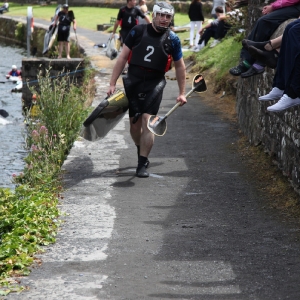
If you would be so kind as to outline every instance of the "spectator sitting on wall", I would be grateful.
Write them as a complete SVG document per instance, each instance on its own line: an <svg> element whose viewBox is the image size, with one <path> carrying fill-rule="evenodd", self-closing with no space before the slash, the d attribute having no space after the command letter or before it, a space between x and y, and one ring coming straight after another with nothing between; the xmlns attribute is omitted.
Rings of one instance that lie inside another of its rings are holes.
<svg viewBox="0 0 300 300"><path fill-rule="evenodd" d="M300 19L298 19L287 25L283 34L281 43L280 54L278 58L276 73L273 80L273 88L269 94L259 97L259 101L275 101L280 100L275 104L266 109L271 112L278 112L297 105L300 105L300 43L299 39L300 31Z"/></svg>
<svg viewBox="0 0 300 300"><path fill-rule="evenodd" d="M272 34L273 34L280 24L289 19L298 18L300 13L300 0L277 0L269 5L264 6L262 10L263 16L257 20L252 30L247 39L253 41L257 42L261 42L269 40ZM249 77L254 75L264 73L264 67L256 63L255 59L251 57L251 56L247 49L243 46L240 54L241 60L240 64L235 67L231 68L229 72L235 76Z"/></svg>
<svg viewBox="0 0 300 300"><path fill-rule="evenodd" d="M262 66L267 66L274 69L276 68L282 40L283 35L280 35L280 36L274 39L268 41L262 42L255 42L245 39L242 41L243 47L245 47L253 58L258 62L256 63Z"/></svg>

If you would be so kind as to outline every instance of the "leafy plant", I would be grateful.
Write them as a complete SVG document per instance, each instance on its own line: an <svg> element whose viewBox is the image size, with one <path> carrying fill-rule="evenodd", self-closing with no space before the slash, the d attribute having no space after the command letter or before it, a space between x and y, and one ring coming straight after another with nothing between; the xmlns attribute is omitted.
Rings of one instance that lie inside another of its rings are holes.
<svg viewBox="0 0 300 300"><path fill-rule="evenodd" d="M82 90L86 91L86 87L80 88L70 81L69 76L50 78L48 69L43 77L41 72L38 77L39 88L31 91L37 94L35 106L39 107L35 112L35 117L31 118L28 110L27 123L28 132L26 139L28 154L25 160L27 165L21 174L13 174L13 180L16 184L15 192L8 189L0 189L0 295L5 295L12 291L18 291L24 289L9 277L29 274L29 266L34 262L34 254L43 250L41 246L55 242L56 233L60 223L59 219L60 213L57 206L62 197L61 174L60 168L65 158L76 139L83 120L86 116L87 112L84 107L86 96ZM85 78L84 82L92 81ZM88 75L92 75L91 71Z"/></svg>

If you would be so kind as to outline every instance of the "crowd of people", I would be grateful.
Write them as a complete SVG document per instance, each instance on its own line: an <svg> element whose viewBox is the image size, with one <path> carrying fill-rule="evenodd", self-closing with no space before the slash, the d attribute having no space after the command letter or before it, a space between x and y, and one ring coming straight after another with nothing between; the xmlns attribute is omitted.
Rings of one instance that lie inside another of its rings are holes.
<svg viewBox="0 0 300 300"><path fill-rule="evenodd" d="M135 4L135 0L127 0L127 5L120 9L113 31L114 35L119 25L121 29L121 36L123 47L112 73L108 95L114 93L116 86L116 82L127 62L129 66L128 72L123 78L124 88L129 101L130 133L137 148L138 158L136 177L148 177L149 155L154 142L154 136L147 127L149 116L157 114L162 98L163 90L166 84L164 73L170 68L169 62L173 58L179 90L177 100L182 106L187 102L184 94L185 84L185 68L183 60L181 44L178 37L170 28L171 22L174 16L174 9L168 2L158 2L153 6L152 23L141 8L145 4L142 0L137 8ZM273 84L273 88L269 94L259 97L259 101L279 101L266 109L271 112L281 111L291 106L300 105L300 89L299 85L300 69L300 43L298 38L300 31L300 18L291 23L286 27L283 35L270 41L271 36L283 21L293 18L298 18L300 14L300 0L277 0L271 4L264 6L262 10L263 16L257 20L247 38L242 42L241 63L228 71L233 75L245 78L262 73L266 66L277 69ZM189 49L197 52L207 45L209 40L213 38L212 47L218 44L232 26L228 21L234 6L234 1L214 0L212 12L213 20L203 27L204 18L201 0L192 0L189 8L190 28ZM146 24L139 24L139 18Z"/></svg>
<svg viewBox="0 0 300 300"><path fill-rule="evenodd" d="M240 64L230 69L230 73L235 76L239 76L246 78L264 73L266 66L277 69L273 81L273 87L269 94L258 97L260 101L279 101L266 109L271 112L278 112L300 104L300 89L299 85L300 65L299 57L300 49L300 43L298 40L298 30L300 30L300 23L299 19L300 13L300 0L278 0L263 7L262 12L263 16L258 19L250 33L246 39L242 41L242 49L240 54L241 60ZM282 36L277 37L276 39L270 40L271 36L282 23L290 19L296 19L295 21L287 25Z"/></svg>
<svg viewBox="0 0 300 300"><path fill-rule="evenodd" d="M141 178L150 176L147 170L149 163L148 157L154 142L154 134L146 127L150 116L158 113L159 108L166 83L165 74L171 67L172 60L175 69L179 92L176 101L183 105L187 102L185 95L185 70L180 39L171 29L174 24L174 7L168 2L156 2L153 7L152 16L152 22L149 17L149 12L145 0L140 0L137 7L136 0L127 0L127 4L120 8L111 34L115 35L119 26L122 49L115 64L110 81L110 85L107 95L115 93L117 79L122 73L125 92L129 102L130 134L137 148L138 160L136 171L136 176ZM264 72L265 67L276 68L272 91L266 95L259 97L259 101L279 101L266 109L271 112L281 111L291 106L300 105L300 88L299 84L300 70L300 46L298 30L300 31L300 19L296 19L286 27L282 36L272 40L270 38L280 24L289 19L298 18L300 14L300 0L276 0L272 4L264 6L262 10L262 17L258 19L247 38L242 41L241 60L239 65L232 67L229 71L233 76L250 77ZM232 26L228 21L235 2L231 0L214 0L211 13L213 20L203 27L204 18L201 0L192 0L189 8L190 28L189 49L197 52L207 45L209 40L213 38L212 47L218 44ZM69 37L71 22L76 32L76 22L74 13L70 14L68 5L64 4L55 21L58 25L59 58L61 58L64 46L68 60L70 57ZM128 65L127 71L123 73L127 63Z"/></svg>
<svg viewBox="0 0 300 300"><path fill-rule="evenodd" d="M231 75L246 78L264 73L266 67L276 69L275 76L273 82L273 87L269 94L259 97L259 101L279 101L266 109L271 112L284 110L290 107L295 106L300 104L300 89L298 76L300 76L300 43L297 37L300 26L300 0L277 0L268 5L265 5L262 9L262 16L256 22L247 38L242 41L242 48L240 54L241 62L236 66L231 68L229 71ZM212 16L214 20L203 27L202 9L201 0L193 0L190 5L189 15L191 23L190 40L189 48L196 52L198 52L206 46L211 38L215 38L210 47L217 45L230 29L231 25L227 20L233 8L234 3L230 1L219 0L213 1ZM270 40L271 36L282 23L290 19L297 19L285 27L284 34L274 39ZM196 35L195 44L193 44L194 38L194 29L196 21L198 33ZM196 20L196 3L198 6L198 16Z"/></svg>

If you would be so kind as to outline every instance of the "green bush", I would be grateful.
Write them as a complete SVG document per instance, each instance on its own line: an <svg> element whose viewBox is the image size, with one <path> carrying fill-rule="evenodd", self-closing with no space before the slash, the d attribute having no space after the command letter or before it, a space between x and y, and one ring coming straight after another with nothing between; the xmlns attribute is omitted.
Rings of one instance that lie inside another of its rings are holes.
<svg viewBox="0 0 300 300"><path fill-rule="evenodd" d="M60 77L54 79L50 78L48 69L45 76L38 75L39 89L35 107L39 106L34 119L27 116L27 133L26 142L29 153L25 159L26 165L22 174L13 174L13 179L16 184L15 192L7 189L0 189L0 295L5 295L11 291L16 291L23 289L6 278L17 275L25 275L29 273L28 267L33 261L35 252L42 251L41 246L55 242L56 231L59 225L59 211L57 205L62 193L60 173L60 168L78 135L79 130L87 112L84 106L87 94L84 87L79 89L71 82L68 76ZM31 91L37 94L37 89ZM85 79L85 83L91 80Z"/></svg>

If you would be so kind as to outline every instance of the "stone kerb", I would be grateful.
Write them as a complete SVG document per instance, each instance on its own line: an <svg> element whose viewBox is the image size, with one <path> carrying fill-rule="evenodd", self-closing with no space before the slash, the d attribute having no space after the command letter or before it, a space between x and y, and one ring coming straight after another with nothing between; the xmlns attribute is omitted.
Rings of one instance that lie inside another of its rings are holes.
<svg viewBox="0 0 300 300"><path fill-rule="evenodd" d="M258 97L267 93L272 89L272 83L275 72L274 70L267 68L266 72L261 75L254 76L246 79L240 79L238 84L237 97L237 102L236 106L239 124L241 129L248 138L251 143L255 145L262 144L267 152L272 156L277 163L279 167L288 178L296 190L300 193L300 157L299 153L300 147L300 107L295 107L279 113L269 113L266 108L273 103L258 101ZM274 38L282 34L287 24L295 19L291 19L281 24L271 38Z"/></svg>

